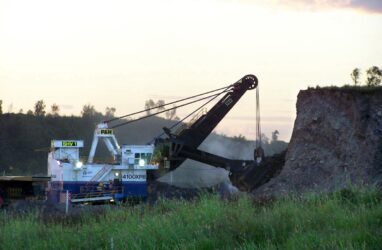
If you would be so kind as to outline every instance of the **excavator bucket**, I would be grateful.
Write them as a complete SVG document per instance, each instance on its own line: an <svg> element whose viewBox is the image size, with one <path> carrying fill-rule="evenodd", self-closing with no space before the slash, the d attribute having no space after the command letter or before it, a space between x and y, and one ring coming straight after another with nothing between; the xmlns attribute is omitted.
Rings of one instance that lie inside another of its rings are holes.
<svg viewBox="0 0 382 250"><path fill-rule="evenodd" d="M268 157L265 157L262 162L258 164L254 162L253 164L247 166L243 169L236 171L231 171L230 178L232 184L236 186L240 191L250 192L267 182L271 179L279 174L285 162L285 152Z"/></svg>

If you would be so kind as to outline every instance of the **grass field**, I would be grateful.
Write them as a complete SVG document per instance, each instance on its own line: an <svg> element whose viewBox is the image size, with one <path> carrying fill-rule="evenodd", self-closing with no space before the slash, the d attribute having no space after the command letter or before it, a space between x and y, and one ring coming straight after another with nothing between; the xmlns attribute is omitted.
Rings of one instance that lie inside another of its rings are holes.
<svg viewBox="0 0 382 250"><path fill-rule="evenodd" d="M44 219L37 211L22 215L11 215L4 211L0 211L0 249L7 249L235 249L378 249L382 248L382 194L374 190L343 190L332 194L320 195L307 194L301 198L291 197L276 201L259 204L246 196L234 201L223 201L213 195L205 195L194 201L161 201L154 207L143 205L131 207L112 207L96 214L85 214L63 218Z"/></svg>

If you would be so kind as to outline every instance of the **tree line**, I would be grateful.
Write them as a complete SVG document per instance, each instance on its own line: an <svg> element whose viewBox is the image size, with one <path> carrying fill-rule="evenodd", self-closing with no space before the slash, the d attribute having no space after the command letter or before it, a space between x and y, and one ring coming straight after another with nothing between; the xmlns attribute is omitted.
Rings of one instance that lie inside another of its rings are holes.
<svg viewBox="0 0 382 250"><path fill-rule="evenodd" d="M371 87L380 85L382 81L382 69L377 66L372 66L366 70L366 76L365 85ZM350 75L354 85L360 85L360 78L362 74L361 69L359 68L354 68Z"/></svg>
<svg viewBox="0 0 382 250"><path fill-rule="evenodd" d="M176 115L177 111L177 106L175 105L172 106L172 108L166 108L170 110L164 111L167 109L163 106L166 104L164 100L159 100L155 102L154 100L150 99L146 101L145 100L145 105L144 107L146 111L146 115L151 115L153 109L157 111L158 112L165 111L164 114L166 119L173 120L179 120L179 117Z"/></svg>
<svg viewBox="0 0 382 250"><path fill-rule="evenodd" d="M38 117L49 116L58 117L60 116L59 111L60 113L60 106L55 103L51 105L50 109L50 113L46 111L47 106L44 100L39 100L34 104L34 108L32 112L32 110L28 110L25 115L32 115ZM116 111L116 108L112 107L106 107L105 112L105 114L101 114L103 113L97 111L94 106L90 104L85 104L87 105L84 105L81 112L81 116L86 118L87 117L97 117L105 119L111 118L115 118L114 117ZM2 105L3 103L1 99L0 101L0 115L3 114ZM23 112L22 108L19 112L21 115ZM11 113L13 112L9 112L7 113Z"/></svg>
<svg viewBox="0 0 382 250"><path fill-rule="evenodd" d="M104 114L100 112L95 109L94 105L91 104L87 104L82 107L81 116L85 118L92 118L99 119L99 121L104 120L115 118L116 108L114 107L106 107ZM60 106L55 103L50 106L50 112L47 111L47 106L44 100L38 100L34 105L34 109L26 111L26 115L31 115L39 117L47 116L60 117ZM155 101L151 99L145 101L144 108L146 111L146 115L151 115L153 110L156 110L156 112L160 112L165 110L165 101L161 100ZM179 120L179 117L177 115L177 108L175 104L170 108L166 108L170 110L164 111L164 118L171 120ZM4 114L3 113L2 106L3 102L0 99L0 115ZM20 109L19 113L22 114L24 110ZM8 113L13 113L9 111Z"/></svg>

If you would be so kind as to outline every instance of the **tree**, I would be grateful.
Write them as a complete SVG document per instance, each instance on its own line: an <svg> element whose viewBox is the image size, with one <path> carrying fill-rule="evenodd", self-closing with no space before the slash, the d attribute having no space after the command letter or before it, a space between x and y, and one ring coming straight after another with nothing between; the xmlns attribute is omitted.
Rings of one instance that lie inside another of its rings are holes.
<svg viewBox="0 0 382 250"><path fill-rule="evenodd" d="M278 140L279 131L277 130L276 130L272 132L272 142L274 142Z"/></svg>
<svg viewBox="0 0 382 250"><path fill-rule="evenodd" d="M359 82L360 75L361 73L359 68L355 68L355 70L354 68L351 74L350 74L352 79L354 83L354 85L357 85Z"/></svg>
<svg viewBox="0 0 382 250"><path fill-rule="evenodd" d="M156 102L155 102L151 99L150 99L145 102L145 104L146 114L149 115L150 115L152 110L156 108L158 113L159 112L165 110L165 108L163 106L165 105L165 101L163 100L159 100ZM150 109L152 109L151 110L147 110Z"/></svg>
<svg viewBox="0 0 382 250"><path fill-rule="evenodd" d="M32 110L28 110L26 114L29 115L33 115L33 111Z"/></svg>
<svg viewBox="0 0 382 250"><path fill-rule="evenodd" d="M2 115L2 103L3 103L1 99L0 101L0 115Z"/></svg>
<svg viewBox="0 0 382 250"><path fill-rule="evenodd" d="M51 107L51 111L52 115L56 117L60 115L59 114L60 109L58 105L54 103Z"/></svg>
<svg viewBox="0 0 382 250"><path fill-rule="evenodd" d="M145 104L146 114L149 115L151 114L151 110L147 110L152 108L155 107L155 102L151 99L150 99L146 101Z"/></svg>
<svg viewBox="0 0 382 250"><path fill-rule="evenodd" d="M116 108L112 107L106 107L105 114L106 119L110 119L115 117Z"/></svg>
<svg viewBox="0 0 382 250"><path fill-rule="evenodd" d="M84 104L82 111L81 110L82 117L93 117L95 116L97 112L94 107L93 105L89 104L85 105Z"/></svg>
<svg viewBox="0 0 382 250"><path fill-rule="evenodd" d="M372 66L366 71L367 75L366 85L369 86L376 86L380 85L380 84L382 80L382 70L380 69L376 66Z"/></svg>
<svg viewBox="0 0 382 250"><path fill-rule="evenodd" d="M240 134L237 136L233 136L232 139L236 141L247 141L246 137L244 135Z"/></svg>
<svg viewBox="0 0 382 250"><path fill-rule="evenodd" d="M166 111L165 114L166 119L171 120L176 119L177 116L176 115L177 110L176 105L173 105L173 109Z"/></svg>
<svg viewBox="0 0 382 250"><path fill-rule="evenodd" d="M165 104L165 101L163 100L158 100L155 105L157 107L157 111L159 112L164 110L166 108L162 106L166 105Z"/></svg>
<svg viewBox="0 0 382 250"><path fill-rule="evenodd" d="M46 106L43 100L40 100L36 102L34 108L34 115L37 116L44 116L46 112L45 111Z"/></svg>

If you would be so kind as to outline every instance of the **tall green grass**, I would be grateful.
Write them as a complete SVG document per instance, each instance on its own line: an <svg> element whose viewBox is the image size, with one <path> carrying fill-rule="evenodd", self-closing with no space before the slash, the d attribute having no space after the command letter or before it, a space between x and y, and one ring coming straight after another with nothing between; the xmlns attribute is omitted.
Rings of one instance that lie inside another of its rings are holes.
<svg viewBox="0 0 382 250"><path fill-rule="evenodd" d="M78 218L48 220L40 216L38 212L32 212L25 215L12 216L3 211L0 217L0 249L7 249L235 249L376 249L380 249L382 245L382 196L377 190L343 190L335 193L322 195L310 194L299 197L290 197L264 204L257 203L247 196L234 201L223 201L213 195L205 195L195 201L163 200L153 207L142 205L131 207L110 208L99 214L83 214Z"/></svg>

